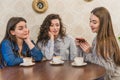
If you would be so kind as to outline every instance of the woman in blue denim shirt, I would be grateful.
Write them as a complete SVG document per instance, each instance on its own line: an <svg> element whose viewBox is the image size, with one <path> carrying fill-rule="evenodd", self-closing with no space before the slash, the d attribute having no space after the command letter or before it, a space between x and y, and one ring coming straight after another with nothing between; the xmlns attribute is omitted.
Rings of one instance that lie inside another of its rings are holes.
<svg viewBox="0 0 120 80"><path fill-rule="evenodd" d="M6 65L6 66L10 66L19 65L21 63L25 62L25 61L30 59L31 60L30 58L27 57L33 57L31 58L35 61L39 61L42 60L42 52L36 47L35 47L34 43L30 40L30 36L29 35L30 31L28 29L26 24L26 20L24 18L20 17L12 17L8 22L5 36L4 37L4 38L1 43L1 50L2 56Z"/></svg>

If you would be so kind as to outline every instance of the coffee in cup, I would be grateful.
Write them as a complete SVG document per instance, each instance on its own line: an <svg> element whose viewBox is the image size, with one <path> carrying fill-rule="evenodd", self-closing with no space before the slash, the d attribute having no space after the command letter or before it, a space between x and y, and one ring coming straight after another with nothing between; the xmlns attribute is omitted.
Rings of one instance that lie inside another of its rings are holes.
<svg viewBox="0 0 120 80"><path fill-rule="evenodd" d="M75 64L81 65L81 63L82 65L84 61L83 57L75 57L74 60Z"/></svg>
<svg viewBox="0 0 120 80"><path fill-rule="evenodd" d="M52 61L55 63L61 63L61 56L54 56Z"/></svg>

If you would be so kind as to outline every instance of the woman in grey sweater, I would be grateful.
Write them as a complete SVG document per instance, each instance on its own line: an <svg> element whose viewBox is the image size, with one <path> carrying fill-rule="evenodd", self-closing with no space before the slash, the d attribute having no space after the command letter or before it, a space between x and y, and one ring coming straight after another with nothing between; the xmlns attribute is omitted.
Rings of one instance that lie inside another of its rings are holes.
<svg viewBox="0 0 120 80"><path fill-rule="evenodd" d="M73 60L76 55L77 57L76 46L73 38L66 34L65 27L64 27L61 19L59 15L57 14L49 14L45 19L42 24L40 28L40 31L38 36L37 45L42 51L44 56L47 60L51 60L53 57L54 56L61 56L62 58L62 60Z"/></svg>
<svg viewBox="0 0 120 80"><path fill-rule="evenodd" d="M120 66L119 68L120 64L120 50L115 37L112 24L111 18L109 13L107 9L103 7L98 7L96 8L91 11L90 22L90 26L93 33L97 33L97 35L94 39L92 45L92 47L90 47L89 43L83 38L77 38L76 41L79 48L80 53L84 52L83 53L83 57L84 55L85 61L86 61L100 65L106 68L106 74L104 79L107 80L120 80Z"/></svg>

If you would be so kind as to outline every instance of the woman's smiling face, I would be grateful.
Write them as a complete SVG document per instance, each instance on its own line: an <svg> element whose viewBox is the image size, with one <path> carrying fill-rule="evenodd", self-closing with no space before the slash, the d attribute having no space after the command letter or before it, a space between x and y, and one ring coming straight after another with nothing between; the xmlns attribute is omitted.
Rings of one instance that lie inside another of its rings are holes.
<svg viewBox="0 0 120 80"><path fill-rule="evenodd" d="M89 24L93 33L97 33L99 29L100 23L100 21L98 17L93 14L91 14L90 19L90 24Z"/></svg>
<svg viewBox="0 0 120 80"><path fill-rule="evenodd" d="M13 35L18 39L25 39L28 35L29 31L25 22L24 21L20 21L20 22L16 24L15 30L11 30L11 34Z"/></svg>
<svg viewBox="0 0 120 80"><path fill-rule="evenodd" d="M51 24L49 28L50 32L55 36L58 36L59 35L60 27L60 23L58 19L53 19L52 21L51 19Z"/></svg>

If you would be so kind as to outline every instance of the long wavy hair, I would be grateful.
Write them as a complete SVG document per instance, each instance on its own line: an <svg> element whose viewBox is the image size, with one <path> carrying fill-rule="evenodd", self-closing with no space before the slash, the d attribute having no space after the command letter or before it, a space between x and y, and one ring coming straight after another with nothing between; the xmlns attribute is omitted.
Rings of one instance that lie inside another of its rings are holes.
<svg viewBox="0 0 120 80"><path fill-rule="evenodd" d="M40 42L42 42L43 46L44 44L45 46L50 38L49 35L48 31L49 33L49 29L51 24L51 20L56 19L58 19L60 23L60 27L59 36L62 38L64 38L65 34L66 36L66 31L65 27L64 27L61 19L59 15L57 14L49 14L44 20L40 28L40 30L38 36L37 43Z"/></svg>
<svg viewBox="0 0 120 80"><path fill-rule="evenodd" d="M110 14L106 8L102 7L99 7L95 8L95 9L91 11L91 13L98 17L100 21L99 29L97 35L97 41L96 50L98 54L99 55L100 55L106 60L111 57L113 58L115 63L118 65L120 65L120 50L116 39L115 36L113 29L112 22Z"/></svg>
<svg viewBox="0 0 120 80"><path fill-rule="evenodd" d="M6 39L10 40L11 41L16 42L16 37L10 33L11 30L15 30L16 26L20 21L24 21L26 24L26 20L24 18L20 17L14 17L10 18L7 24L7 26L6 30L5 35L2 41Z"/></svg>

